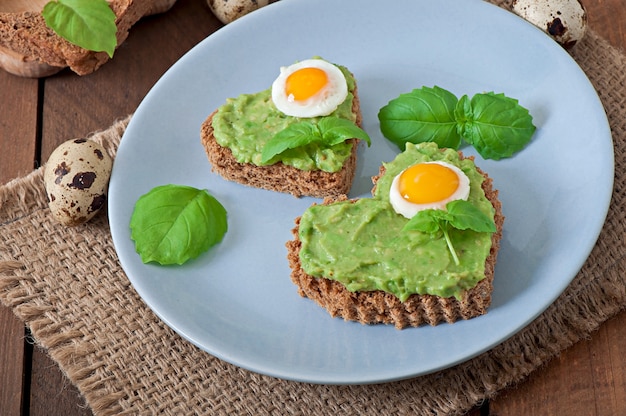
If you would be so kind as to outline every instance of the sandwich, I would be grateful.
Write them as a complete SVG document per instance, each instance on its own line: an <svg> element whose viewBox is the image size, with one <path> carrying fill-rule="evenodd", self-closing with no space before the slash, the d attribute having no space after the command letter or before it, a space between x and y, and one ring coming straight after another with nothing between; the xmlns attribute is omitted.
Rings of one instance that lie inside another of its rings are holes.
<svg viewBox="0 0 626 416"><path fill-rule="evenodd" d="M328 311L331 316L367 324L391 324L400 329L428 324L451 323L485 314L491 302L495 266L504 220L497 190L493 188L492 179L474 164L474 160L453 149L438 147L435 143L407 144L405 150L392 161L382 165L378 175L373 178L372 198L327 198L320 204L314 204L295 220L293 239L286 243L292 280L301 296L312 300Z"/></svg>
<svg viewBox="0 0 626 416"><path fill-rule="evenodd" d="M347 68L330 63L320 58L312 58L283 68L270 88L253 94L244 94L231 99L210 114L201 125L201 141L214 171L225 179L249 186L300 196L325 197L337 197L348 193L353 182L357 160L357 145L360 139L369 142L367 134L360 129L362 120L355 78Z"/></svg>

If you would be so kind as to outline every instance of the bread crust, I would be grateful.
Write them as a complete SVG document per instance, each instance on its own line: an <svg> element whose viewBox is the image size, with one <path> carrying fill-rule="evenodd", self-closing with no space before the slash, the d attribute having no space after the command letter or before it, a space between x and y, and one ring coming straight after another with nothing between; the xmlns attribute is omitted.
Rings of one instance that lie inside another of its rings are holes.
<svg viewBox="0 0 626 416"><path fill-rule="evenodd" d="M310 196L319 198L336 197L349 193L355 174L357 161L358 139L349 139L352 146L352 152L339 172L326 172L321 170L305 171L279 162L275 164L264 166L259 166L249 163L241 163L236 160L229 148L220 145L215 139L212 120L217 111L216 109L203 123L201 127L201 142L206 152L213 171L228 180L249 186L285 193L291 194L297 197ZM355 124L361 128L362 120L359 100L356 87L355 86L352 110L356 117Z"/></svg>
<svg viewBox="0 0 626 416"><path fill-rule="evenodd" d="M51 75L66 67L81 75L92 73L110 59L106 52L93 52L74 45L57 35L46 24L40 12L25 11L23 12L0 12L0 54L3 58L0 62L0 67L19 75L38 77ZM140 2L132 0L112 0L110 6L116 16L117 36L118 45L122 44L126 39L132 26L143 16L163 12L172 7L176 0L157 0ZM26 69L28 65L32 66L31 70Z"/></svg>
<svg viewBox="0 0 626 416"><path fill-rule="evenodd" d="M380 290L361 292L351 292L340 282L324 278L317 278L307 274L301 267L299 254L301 246L298 233L300 217L295 220L295 226L292 231L294 238L286 243L288 253L287 258L292 271L290 276L300 295L311 299L329 312L332 317L341 317L347 320L357 321L363 324L392 324L397 328L415 327L425 324L436 325L443 322L451 323L480 316L486 313L491 301L496 260L502 234L504 218L497 190L493 189L492 180L486 173L477 168L484 178L482 188L495 209L495 222L497 230L492 236L492 245L485 263L485 277L472 288L464 292L460 300L453 297L444 298L438 296L413 294L404 302L394 295ZM385 171L381 166L380 174L373 178L375 190L376 181ZM328 204L336 200L326 199L323 203Z"/></svg>

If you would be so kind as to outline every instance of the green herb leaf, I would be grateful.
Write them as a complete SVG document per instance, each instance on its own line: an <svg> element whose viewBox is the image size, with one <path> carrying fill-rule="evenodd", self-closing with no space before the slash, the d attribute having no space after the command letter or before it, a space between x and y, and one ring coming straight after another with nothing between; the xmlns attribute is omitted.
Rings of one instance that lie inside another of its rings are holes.
<svg viewBox="0 0 626 416"><path fill-rule="evenodd" d="M448 203L446 206L447 211L450 216L450 223L454 228L462 230L469 229L478 232L496 232L496 226L493 220L470 202L463 200L456 200Z"/></svg>
<svg viewBox="0 0 626 416"><path fill-rule="evenodd" d="M330 147L350 139L354 138L366 141L370 145L371 141L366 132L361 129L349 120L336 117L326 117L321 119L317 123L313 123L307 120L304 120L290 125L285 129L279 132L271 139L266 143L262 151L262 157L261 162L266 163L276 156L289 149L293 149L307 145L311 143L318 143L324 146Z"/></svg>
<svg viewBox="0 0 626 416"><path fill-rule="evenodd" d="M441 225L452 220L451 216L446 210L432 209L426 209L419 212L410 219L404 226L402 231L407 231L414 230L430 234L433 234L441 230Z"/></svg>
<svg viewBox="0 0 626 416"><path fill-rule="evenodd" d="M439 147L458 148L462 139L457 130L457 124L454 112L458 101L457 97L452 93L437 86L432 88L423 87L401 95L380 109L378 115L381 130L384 136L403 150L406 142L416 143L429 142L436 142Z"/></svg>
<svg viewBox="0 0 626 416"><path fill-rule="evenodd" d="M322 137L322 142L327 146L332 146L353 138L365 141L370 147L371 143L371 140L368 134L349 120L337 117L325 117L319 120L317 125Z"/></svg>
<svg viewBox="0 0 626 416"><path fill-rule="evenodd" d="M409 231L414 230L429 234L434 234L438 232L442 232L447 245L455 263L460 265L460 261L456 252L449 234L449 226L461 230L465 230L469 229L476 232L496 232L496 226L493 220L468 201L460 200L455 200L446 204L446 210L430 209L420 211L409 220L401 231Z"/></svg>
<svg viewBox="0 0 626 416"><path fill-rule="evenodd" d="M512 156L527 145L536 129L532 122L532 118L527 109L519 105L518 100L507 97L503 94L490 93L475 94L471 100L464 95L459 102L456 113L459 124L459 130L464 139L473 146L483 158L496 160Z"/></svg>
<svg viewBox="0 0 626 416"><path fill-rule="evenodd" d="M532 118L527 109L521 106L517 100L493 92L474 95L471 99L466 95L458 99L451 93L436 86L432 88L424 87L402 95L391 101L379 111L380 130L385 137L399 146L403 151L406 142L418 143L427 142L435 142L440 147L458 149L463 139L474 147L483 158L496 160L512 156L527 145L536 129L532 122Z"/></svg>
<svg viewBox="0 0 626 416"><path fill-rule="evenodd" d="M280 154L286 150L304 146L310 143L321 141L321 133L315 124L303 121L298 123L291 124L290 126L274 135L265 145L262 151L262 163L266 163L271 160L274 156Z"/></svg>
<svg viewBox="0 0 626 416"><path fill-rule="evenodd" d="M74 44L85 49L98 52L105 51L112 58L117 44L116 31L117 33L116 16L106 0L52 0L45 5L42 12L46 25L61 37Z"/></svg>
<svg viewBox="0 0 626 416"><path fill-rule="evenodd" d="M182 264L191 259L195 258L208 249L221 241L227 230L227 214L223 206L205 190L200 190L192 187L179 185L165 185L157 187L140 197L136 204L130 221L131 237L134 241L136 249L144 263L155 262L163 265L176 264Z"/></svg>

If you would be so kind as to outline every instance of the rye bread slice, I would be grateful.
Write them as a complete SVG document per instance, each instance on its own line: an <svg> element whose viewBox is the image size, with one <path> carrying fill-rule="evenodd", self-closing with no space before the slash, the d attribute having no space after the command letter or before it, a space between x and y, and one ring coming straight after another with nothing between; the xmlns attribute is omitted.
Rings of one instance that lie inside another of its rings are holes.
<svg viewBox="0 0 626 416"><path fill-rule="evenodd" d="M495 208L495 222L497 230L492 236L492 245L485 264L485 277L472 288L464 292L460 300L453 297L444 298L438 296L413 294L404 303L393 294L382 291L351 292L340 282L324 278L317 278L307 274L301 267L299 253L301 246L298 233L300 217L295 220L295 226L292 231L294 238L286 243L288 253L287 257L291 270L291 279L298 288L299 295L309 298L328 311L332 317L341 317L347 320L357 321L363 324L393 324L399 330L410 326L415 327L425 324L436 325L443 322L451 323L461 320L473 318L485 314L491 302L491 298L497 253L499 249L504 218L497 190L493 189L492 180L486 173L477 168L480 173L485 177L482 186L486 196ZM345 196L338 199L325 199L323 203L328 204L338 200L347 200ZM381 166L379 175L373 178L374 188L378 179L385 171Z"/></svg>
<svg viewBox="0 0 626 416"><path fill-rule="evenodd" d="M49 76L67 67L79 75L86 75L93 72L110 59L105 52L93 52L72 44L55 33L46 24L40 10L28 11L32 6L25 2L24 11L9 12L0 5L0 68L16 75L35 78ZM176 0L146 0L142 1L126 0L110 0L109 4L116 16L117 35L118 47L126 40L133 25L144 16L166 12L173 6Z"/></svg>
<svg viewBox="0 0 626 416"><path fill-rule="evenodd" d="M213 171L228 180L249 186L285 193L291 194L297 197L310 196L319 198L336 197L349 193L355 175L357 160L358 140L354 139L348 140L352 145L352 151L341 170L332 173L319 170L305 171L284 164L280 162L272 165L260 166L249 163L241 163L236 160L229 148L222 146L215 140L212 120L216 110L201 125L201 142L205 149ZM355 86L352 110L356 117L355 125L362 127L362 118L357 90Z"/></svg>

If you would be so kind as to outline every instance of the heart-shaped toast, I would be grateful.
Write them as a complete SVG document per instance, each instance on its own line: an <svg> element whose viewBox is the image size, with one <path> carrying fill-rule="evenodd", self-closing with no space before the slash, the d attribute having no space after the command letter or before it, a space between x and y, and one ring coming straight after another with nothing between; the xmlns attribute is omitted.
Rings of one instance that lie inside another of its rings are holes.
<svg viewBox="0 0 626 416"><path fill-rule="evenodd" d="M495 263L504 219L496 192L492 187L492 180L474 164L473 160L452 149L439 149L433 142L418 145L408 144L406 150L389 163L383 164L379 175L374 178L373 198L329 200L309 208L297 220L293 232L294 240L287 242L289 263L292 270L291 278L298 287L301 295L312 299L329 311L331 315L366 323L390 323L399 328L467 319L484 314L490 304ZM418 162L444 161L461 169L470 178L470 192L467 200L494 220L496 232L490 233L452 229L449 233L459 258L458 266L453 260L443 235L402 230L409 220L395 211L388 199L393 179L408 167Z"/></svg>

